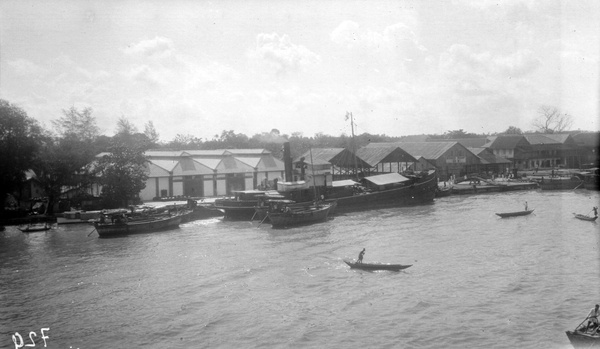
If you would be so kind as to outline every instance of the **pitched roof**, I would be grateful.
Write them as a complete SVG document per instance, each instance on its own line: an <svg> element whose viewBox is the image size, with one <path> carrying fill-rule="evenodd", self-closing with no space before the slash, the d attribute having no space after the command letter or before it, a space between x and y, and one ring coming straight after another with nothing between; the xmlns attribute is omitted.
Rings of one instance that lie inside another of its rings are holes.
<svg viewBox="0 0 600 349"><path fill-rule="evenodd" d="M306 152L297 158L293 161L294 163L299 162L303 157L305 163L316 165L327 165L331 164L331 159L340 154L345 148L315 148Z"/></svg>
<svg viewBox="0 0 600 349"><path fill-rule="evenodd" d="M365 147L380 147L387 144L388 145L392 144L399 147L415 158L417 158L417 156L421 156L428 160L437 159L445 153L451 148L458 144L457 142L404 142L400 143L371 143Z"/></svg>
<svg viewBox="0 0 600 349"><path fill-rule="evenodd" d="M259 157L234 157L239 161L244 163L254 168L261 170L279 171L279 170L283 171L285 168L284 163L280 160L277 159L270 156L263 156Z"/></svg>
<svg viewBox="0 0 600 349"><path fill-rule="evenodd" d="M526 138L522 135L500 135L498 136L492 136L488 137L489 142L482 146L485 147L495 149L512 149L516 148L520 145L530 145Z"/></svg>
<svg viewBox="0 0 600 349"><path fill-rule="evenodd" d="M169 172L172 172L174 168L178 165L179 161L180 160L170 160L152 159L147 160L152 164L157 166Z"/></svg>
<svg viewBox="0 0 600 349"><path fill-rule="evenodd" d="M578 145L586 147L599 147L600 145L600 132L587 132L585 133L579 133L572 136L574 140Z"/></svg>
<svg viewBox="0 0 600 349"><path fill-rule="evenodd" d="M490 148L477 147L475 148L469 148L467 149L480 158L482 164L495 164L508 163L512 163L511 161L505 158L494 155Z"/></svg>
<svg viewBox="0 0 600 349"><path fill-rule="evenodd" d="M338 167L351 168L355 166L362 168L367 168L371 167L369 164L346 148L315 148L310 150L294 160L294 163L298 163L303 156L305 163L317 165L333 165Z"/></svg>
<svg viewBox="0 0 600 349"><path fill-rule="evenodd" d="M373 144L378 144L377 146L363 147L357 150L357 155L372 167L373 167L380 163L412 162L416 162L415 157L408 153L400 147L394 144L384 143L370 143Z"/></svg>
<svg viewBox="0 0 600 349"><path fill-rule="evenodd" d="M549 134L525 134L525 137L527 140L531 145L548 144L562 144L562 142L552 137L551 138Z"/></svg>
<svg viewBox="0 0 600 349"><path fill-rule="evenodd" d="M476 138L472 138L450 139L431 139L427 141L446 142L456 142L468 148L475 147L481 147L485 144L487 143L487 138L483 137L480 137Z"/></svg>
<svg viewBox="0 0 600 349"><path fill-rule="evenodd" d="M179 157L182 155L183 151L172 151L154 150L150 150L145 152L144 151L144 155L148 157Z"/></svg>

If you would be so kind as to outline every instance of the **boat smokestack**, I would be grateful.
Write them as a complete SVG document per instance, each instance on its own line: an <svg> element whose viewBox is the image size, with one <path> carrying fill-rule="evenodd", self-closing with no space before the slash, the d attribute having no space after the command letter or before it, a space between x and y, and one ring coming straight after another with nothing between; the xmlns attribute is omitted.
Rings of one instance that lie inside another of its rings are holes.
<svg viewBox="0 0 600 349"><path fill-rule="evenodd" d="M290 143L288 142L284 142L283 147L283 158L285 169L285 181L290 182L294 181L293 180L292 171L292 161L290 147Z"/></svg>

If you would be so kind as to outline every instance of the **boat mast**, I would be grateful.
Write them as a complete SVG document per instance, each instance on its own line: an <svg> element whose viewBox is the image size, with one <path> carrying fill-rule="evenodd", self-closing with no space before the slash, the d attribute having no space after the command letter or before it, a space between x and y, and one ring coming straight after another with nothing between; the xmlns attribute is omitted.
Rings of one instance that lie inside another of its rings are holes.
<svg viewBox="0 0 600 349"><path fill-rule="evenodd" d="M310 151L311 163L312 181L315 200L315 202L319 201L319 199L317 197L316 184L315 180L314 165L312 154L312 147L310 147L309 150Z"/></svg>
<svg viewBox="0 0 600 349"><path fill-rule="evenodd" d="M346 120L348 119L348 115L350 117L351 125L351 136L352 134L351 143L351 149L353 154L354 164L354 173L356 177L357 181L358 179L358 174L356 158L356 151L354 143L354 126L353 117L352 113L348 112L347 112L346 116Z"/></svg>

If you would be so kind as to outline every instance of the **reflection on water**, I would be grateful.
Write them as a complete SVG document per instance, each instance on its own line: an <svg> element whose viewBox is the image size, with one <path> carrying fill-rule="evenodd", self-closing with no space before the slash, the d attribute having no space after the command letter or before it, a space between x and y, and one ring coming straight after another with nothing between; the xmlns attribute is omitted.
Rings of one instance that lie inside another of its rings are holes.
<svg viewBox="0 0 600 349"><path fill-rule="evenodd" d="M22 336L48 326L48 348L150 347L155 348L206 347L338 347L342 346L444 348L484 347L505 348L561 348L569 346L564 331L576 326L600 297L600 229L597 223L575 220L572 213L585 213L600 202L598 192L581 191L571 192L528 191L494 195L447 197L426 206L382 209L339 215L325 223L276 231L267 224L210 219L186 223L172 231L100 240L88 225L64 226L46 233L24 234L11 227L0 234L0 301L5 308L0 313L0 347L14 347L10 336L18 331ZM414 265L400 272L364 272L350 269L342 262L344 258L355 259L362 248L367 248L364 260ZM536 211L530 216L500 219L494 213L521 210L525 201Z"/></svg>

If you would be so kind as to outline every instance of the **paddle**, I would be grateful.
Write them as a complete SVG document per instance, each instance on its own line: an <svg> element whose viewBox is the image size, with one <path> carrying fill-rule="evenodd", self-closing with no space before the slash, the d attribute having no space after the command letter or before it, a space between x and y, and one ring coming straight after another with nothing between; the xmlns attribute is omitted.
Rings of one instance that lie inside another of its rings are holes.
<svg viewBox="0 0 600 349"><path fill-rule="evenodd" d="M576 326L575 330L576 332L578 328L587 320L588 320L587 316L578 326Z"/></svg>
<svg viewBox="0 0 600 349"><path fill-rule="evenodd" d="M94 232L96 231L96 228L95 228L88 234L87 235L88 237Z"/></svg>
<svg viewBox="0 0 600 349"><path fill-rule="evenodd" d="M266 214L262 221L261 221L257 227L257 228L260 227L261 224L268 218L268 214Z"/></svg>

